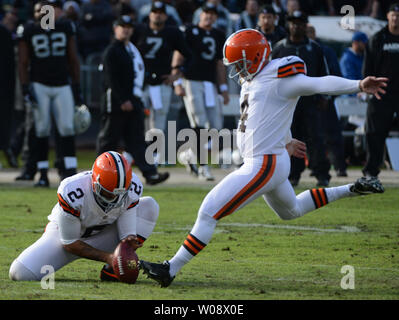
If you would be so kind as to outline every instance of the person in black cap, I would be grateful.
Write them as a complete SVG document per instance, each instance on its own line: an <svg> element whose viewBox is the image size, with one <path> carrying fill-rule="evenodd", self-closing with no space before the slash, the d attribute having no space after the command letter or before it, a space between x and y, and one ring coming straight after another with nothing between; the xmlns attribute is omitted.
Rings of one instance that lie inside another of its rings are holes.
<svg viewBox="0 0 399 320"><path fill-rule="evenodd" d="M380 167L383 161L385 141L388 135L393 123L395 115L399 115L399 46L399 2L390 5L387 15L388 25L374 35L370 40L366 49L365 59L363 67L363 74L366 76L372 74L389 78L388 86L386 89L386 94L381 100L371 99L368 104L366 123L366 139L367 159L365 167L363 169L363 174L372 179L376 179L380 171Z"/></svg>
<svg viewBox="0 0 399 320"><path fill-rule="evenodd" d="M158 173L156 166L147 162L145 156L147 146L144 134L144 118L142 98L144 75L144 63L139 51L130 41L133 31L133 21L129 16L125 15L117 19L114 23L114 32L115 40L106 49L104 54L103 65L104 76L106 92L104 98L101 110L102 115L101 124L101 129L98 136L97 145L97 153L99 154L111 150L118 150L120 138L124 139L126 151L132 155L137 165L145 178L147 184L153 185L165 181L169 176L169 172Z"/></svg>
<svg viewBox="0 0 399 320"><path fill-rule="evenodd" d="M167 125L167 117L171 104L173 91L172 84L176 79L173 74L181 66L172 66L172 58L175 50L179 51L184 57L189 57L191 53L184 40L183 33L176 27L166 25L167 16L165 3L157 1L152 5L148 24L142 25L138 28L133 41L142 54L145 65L145 97L150 100L152 108L152 117L153 127L165 132Z"/></svg>
<svg viewBox="0 0 399 320"><path fill-rule="evenodd" d="M309 158L309 162L312 166L312 169L317 180L317 186L323 187L328 186L331 176L329 175L330 163L326 156L326 147L322 137L324 137L321 119L321 111L319 107L323 98L319 95L300 97L295 112L291 129L293 137L306 142ZM306 15L300 11L293 11L287 18L289 33L287 37L276 44L272 52L273 59L280 58L292 55L298 56L306 62L307 76L318 77L327 75L327 67L322 49L317 43L306 36L308 19ZM291 169L289 179L293 186L298 185L301 174L305 169L305 160L294 157L291 157Z"/></svg>
<svg viewBox="0 0 399 320"><path fill-rule="evenodd" d="M273 48L274 44L287 36L287 33L283 27L275 24L278 18L278 17L274 9L271 5L264 5L260 10L257 24L256 29L264 34L266 38Z"/></svg>

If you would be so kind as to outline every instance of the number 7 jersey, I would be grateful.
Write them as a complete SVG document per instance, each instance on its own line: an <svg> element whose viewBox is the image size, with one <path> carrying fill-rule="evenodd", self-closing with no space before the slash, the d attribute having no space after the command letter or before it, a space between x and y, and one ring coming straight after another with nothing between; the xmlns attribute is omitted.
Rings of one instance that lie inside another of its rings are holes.
<svg viewBox="0 0 399 320"><path fill-rule="evenodd" d="M57 191L58 202L54 207L51 214L48 217L49 221L53 221L59 223L59 216L67 214L80 220L81 226L81 236L84 237L88 230L100 230L104 227L114 222L126 211L135 207L139 203L139 199L143 191L143 187L138 177L133 172L132 179L132 183L127 195L126 199L122 205L107 212L105 212L95 198L92 187L92 180L91 171L86 171L67 178L62 181Z"/></svg>

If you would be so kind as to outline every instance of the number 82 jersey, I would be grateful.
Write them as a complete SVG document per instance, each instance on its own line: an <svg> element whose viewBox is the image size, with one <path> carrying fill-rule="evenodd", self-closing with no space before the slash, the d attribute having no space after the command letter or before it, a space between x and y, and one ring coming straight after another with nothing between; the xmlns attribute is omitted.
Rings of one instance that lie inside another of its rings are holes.
<svg viewBox="0 0 399 320"><path fill-rule="evenodd" d="M17 36L19 41L25 42L29 49L30 69L30 82L38 82L50 86L60 86L68 84L69 71L68 70L68 43L76 32L74 23L66 19L59 19L55 21L54 29L43 29L40 24L40 21L28 21L24 26L20 25L17 29Z"/></svg>

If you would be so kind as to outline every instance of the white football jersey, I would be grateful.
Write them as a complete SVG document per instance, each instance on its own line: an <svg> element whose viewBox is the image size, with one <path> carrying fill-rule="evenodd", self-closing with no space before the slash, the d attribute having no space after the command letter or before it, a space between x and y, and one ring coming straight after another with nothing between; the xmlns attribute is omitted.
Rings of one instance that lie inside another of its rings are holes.
<svg viewBox="0 0 399 320"><path fill-rule="evenodd" d="M80 233L80 237L84 238L95 234L114 222L125 212L129 209L133 208L139 203L139 199L143 191L143 186L136 174L132 173L132 183L125 201L120 207L114 208L108 212L105 212L95 199L92 186L92 180L91 171L86 171L75 175L65 179L61 182L57 192L58 198L58 202L54 207L48 219L59 224L61 220L60 216L65 214L73 216L79 219L81 227ZM60 229L63 226L59 225Z"/></svg>
<svg viewBox="0 0 399 320"><path fill-rule="evenodd" d="M237 144L243 158L252 158L269 154L281 154L285 149L285 145L291 141L290 129L296 104L300 97L288 98L284 97L278 94L278 85L288 77L298 74L306 74L306 66L301 58L294 56L289 56L283 58L272 60L256 75L252 81L245 82L242 86L240 98L241 114L237 132Z"/></svg>

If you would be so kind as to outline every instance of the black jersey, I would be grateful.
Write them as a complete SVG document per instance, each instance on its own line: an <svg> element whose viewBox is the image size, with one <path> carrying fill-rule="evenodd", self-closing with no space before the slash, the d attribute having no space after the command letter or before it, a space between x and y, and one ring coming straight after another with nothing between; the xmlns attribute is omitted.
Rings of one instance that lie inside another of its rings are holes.
<svg viewBox="0 0 399 320"><path fill-rule="evenodd" d="M399 96L399 36L396 36L390 33L388 27L386 26L374 35L370 40L367 46L363 68L364 77L370 76L385 77L389 78L388 86L385 88L386 92L386 96L392 96L396 98Z"/></svg>
<svg viewBox="0 0 399 320"><path fill-rule="evenodd" d="M135 28L134 36L131 40L139 50L143 58L145 66L145 84L156 85L161 84L164 80L163 76L171 74L171 63L174 50L179 51L186 59L190 57L191 54L184 40L183 33L176 27L166 26L159 32L150 29L148 25L142 25Z"/></svg>
<svg viewBox="0 0 399 320"><path fill-rule="evenodd" d="M190 80L209 81L216 83L216 69L217 61L223 58L223 47L225 40L225 36L223 32L218 29L213 28L209 31L203 29L197 26L188 26L185 31L185 38L188 45L192 52L192 58L186 61L183 72L186 78Z"/></svg>
<svg viewBox="0 0 399 320"><path fill-rule="evenodd" d="M67 52L67 45L69 38L75 34L75 25L69 20L60 19L55 22L55 28L47 30L41 28L40 23L31 21L26 23L24 26L20 26L17 31L18 38L27 42L29 48L30 60L30 81L40 83L51 86L61 86L69 83L69 70Z"/></svg>

